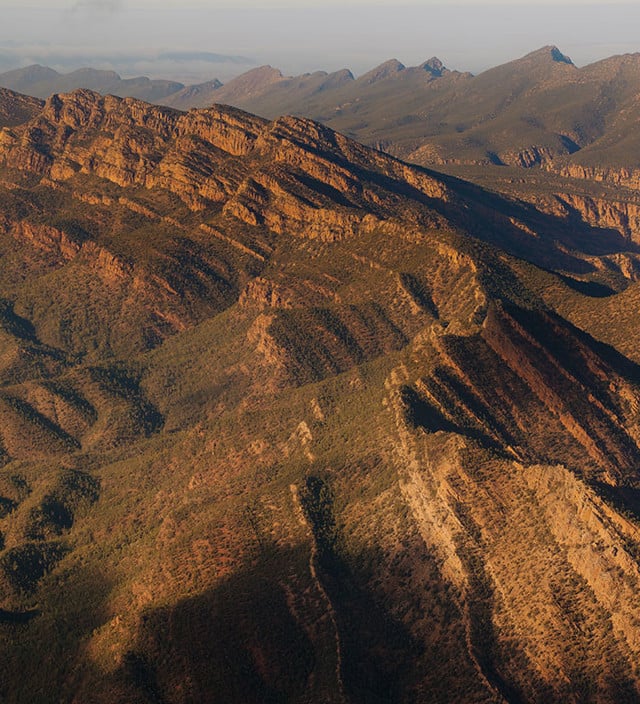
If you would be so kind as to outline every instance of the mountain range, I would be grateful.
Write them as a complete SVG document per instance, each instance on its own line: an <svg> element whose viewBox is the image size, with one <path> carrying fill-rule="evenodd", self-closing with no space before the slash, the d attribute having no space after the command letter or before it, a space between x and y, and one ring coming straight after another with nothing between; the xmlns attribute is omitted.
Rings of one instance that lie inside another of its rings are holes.
<svg viewBox="0 0 640 704"><path fill-rule="evenodd" d="M422 166L437 165L448 170L467 165L539 166L569 176L637 185L639 167L633 127L638 119L637 95L640 90L640 54L614 56L578 69L557 47L547 46L516 60L476 75L448 70L436 56L417 67L406 67L397 60L389 60L356 79L348 69L332 73L318 72L288 78L269 65L253 69L223 85L219 80L188 86L168 81L151 81L147 78L123 79L113 72L84 69L63 75L38 65L0 75L0 85L41 98L77 88L88 88L106 94L135 97L184 110L206 107L216 103L232 105L272 120L285 113L314 119L360 142Z"/></svg>
<svg viewBox="0 0 640 704"><path fill-rule="evenodd" d="M476 151L459 157L476 182L397 159L303 116L265 118L222 104L187 112L81 89L40 100L0 91L0 653L0 700L8 702L337 702L635 702L640 698L640 358L637 319L640 271L640 198L630 182L577 178L553 163L553 171L490 165ZM314 75L298 83L330 92L381 84L424 81L426 91L464 95L482 77L454 74L434 59L413 70L390 64L366 77ZM531 74L511 106L582 71L553 51L525 59ZM496 102L476 85L479 115ZM595 131L591 142L573 153L602 154ZM506 91L507 74L491 79L497 93ZM263 69L274 89L284 82Z"/></svg>
<svg viewBox="0 0 640 704"><path fill-rule="evenodd" d="M610 171L633 183L637 181L633 124L638 120L637 96L640 89L640 55L615 56L578 69L557 47L549 46L478 75L447 70L436 57L417 67L407 68L394 59L355 79L349 72L311 74L288 79L269 67L255 69L206 94L200 93L195 101L181 93L166 99L166 103L183 109L218 102L234 105L272 119L283 113L311 117L364 143L420 165L477 164L502 164L526 167L541 165L571 175L605 175Z"/></svg>

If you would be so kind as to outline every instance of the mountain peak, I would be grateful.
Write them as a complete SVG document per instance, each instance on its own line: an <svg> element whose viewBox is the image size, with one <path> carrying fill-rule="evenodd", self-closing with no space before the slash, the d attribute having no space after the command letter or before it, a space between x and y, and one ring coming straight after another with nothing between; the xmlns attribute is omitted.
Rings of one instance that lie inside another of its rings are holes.
<svg viewBox="0 0 640 704"><path fill-rule="evenodd" d="M336 85L339 85L345 82L349 82L354 80L353 74L350 70L345 68L346 69L341 69L330 74L327 77L328 80Z"/></svg>
<svg viewBox="0 0 640 704"><path fill-rule="evenodd" d="M170 107L175 107L182 108L186 102L188 108L202 108L211 104L215 99L214 93L223 87L223 83L218 79L214 79L203 83L187 86L161 102Z"/></svg>
<svg viewBox="0 0 640 704"><path fill-rule="evenodd" d="M226 91L233 95L240 94L251 94L264 89L268 86L283 80L283 75L281 71L269 65L264 65L251 70L235 78L227 83L224 87Z"/></svg>
<svg viewBox="0 0 640 704"><path fill-rule="evenodd" d="M39 64L33 64L28 66L12 70L2 74L3 87L14 89L18 82L25 82L32 83L44 80L51 80L59 76L58 72L51 68L43 66Z"/></svg>
<svg viewBox="0 0 640 704"><path fill-rule="evenodd" d="M405 69L405 67L401 62L394 58L386 61L361 76L360 79L363 83L373 83L390 77L396 75Z"/></svg>
<svg viewBox="0 0 640 704"><path fill-rule="evenodd" d="M207 89L215 90L223 86L223 83L218 79L216 78L214 79L194 87L199 87L202 89L206 88Z"/></svg>
<svg viewBox="0 0 640 704"><path fill-rule="evenodd" d="M574 65L571 59L560 51L558 47L554 45L549 45L541 48L528 54L523 58L528 59L534 59L547 60L550 58L553 62Z"/></svg>
<svg viewBox="0 0 640 704"><path fill-rule="evenodd" d="M440 59L434 56L428 60L421 64L419 68L421 68L428 72L437 77L441 76L443 73L447 71L446 67Z"/></svg>

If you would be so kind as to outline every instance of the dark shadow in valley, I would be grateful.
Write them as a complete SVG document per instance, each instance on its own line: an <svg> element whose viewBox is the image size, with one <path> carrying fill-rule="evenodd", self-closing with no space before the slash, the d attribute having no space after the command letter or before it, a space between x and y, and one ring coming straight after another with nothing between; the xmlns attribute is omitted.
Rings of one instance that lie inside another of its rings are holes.
<svg viewBox="0 0 640 704"><path fill-rule="evenodd" d="M333 606L340 641L342 682L349 702L356 704L382 704L403 701L402 688L411 667L411 661L420 655L420 648L403 625L394 618L366 589L358 575L341 554L333 508L333 499L330 488L322 479L310 475L300 496L302 506L313 533L317 551L317 572Z"/></svg>
<svg viewBox="0 0 640 704"><path fill-rule="evenodd" d="M304 557L286 553L260 557L257 563L235 573L216 587L167 607L150 610L143 614L137 638L125 656L116 678L128 699L155 704L176 700L176 693L181 691L180 701L217 702L251 704L274 704L301 700L314 670L316 654L308 635L289 605L289 596L281 584L290 566Z"/></svg>
<svg viewBox="0 0 640 704"><path fill-rule="evenodd" d="M495 244L504 247L510 239L515 238L514 245L525 236L527 245L537 254L542 255L546 246L554 245L553 258L562 254L573 259L571 255L557 249L558 244L591 256L602 256L623 252L640 253L640 245L630 241L613 228L599 228L588 225L577 212L568 218L562 218L543 212L526 202L509 198L453 176L424 169L426 174L443 182L453 191L477 207L483 221L490 221L490 214L495 213L502 231L508 238L505 242L501 233L490 234L493 229L485 226L481 229L485 235L496 238ZM524 234L521 229L511 223L509 218L513 218L527 225L537 233L535 238ZM459 209L459 204L451 204L443 203L443 213L452 218ZM462 213L462 223L467 222L473 226L475 219L471 210L470 221ZM461 220L461 214L456 219Z"/></svg>
<svg viewBox="0 0 640 704"><path fill-rule="evenodd" d="M486 432L479 427L453 422L446 417L440 408L425 398L421 397L416 390L410 387L404 387L401 391L401 397L405 413L406 420L413 428L421 428L430 434L440 431L457 434L475 441L484 447L490 449L496 454L511 459L514 458L503 451L504 443L499 443ZM471 404L479 406L468 392L460 399L460 403L470 400ZM491 420L494 428L500 424L493 418ZM501 428L504 438L509 437L505 429ZM506 445L514 445L514 441L510 438ZM442 373L446 375L446 370L435 370ZM462 385L458 386L462 389Z"/></svg>
<svg viewBox="0 0 640 704"><path fill-rule="evenodd" d="M640 364L638 364L621 353L614 347L594 338L589 334L554 313L553 317L570 331L584 345L588 347L602 359L612 369L626 380L636 386L640 386Z"/></svg>
<svg viewBox="0 0 640 704"><path fill-rule="evenodd" d="M475 550L459 539L457 551L467 574L469 585L469 592L467 596L467 605L469 621L469 637L471 649L476 662L489 683L507 704L524 704L529 700L516 684L512 682L502 673L498 664L500 661L499 644L493 622L493 616L495 605L495 590L493 581L487 572L483 560ZM537 681L536 685L539 693L545 692L547 701L552 701L552 691L543 682ZM534 674L532 679L539 680ZM456 514L461 517L459 509Z"/></svg>
<svg viewBox="0 0 640 704"><path fill-rule="evenodd" d="M560 141L566 149L568 154L574 154L579 151L580 151L581 147L578 143L566 135L561 134L559 137Z"/></svg>
<svg viewBox="0 0 640 704"><path fill-rule="evenodd" d="M164 423L164 418L158 410L146 397L141 387L139 373L122 364L115 364L110 366L100 366L90 367L89 371L92 381L98 383L103 390L118 398L128 401L130 405L130 415L137 428L147 437L160 430Z"/></svg>
<svg viewBox="0 0 640 704"><path fill-rule="evenodd" d="M616 294L618 292L610 287L597 282L588 281L584 281L560 274L559 277L568 287L585 296L592 298L606 298Z"/></svg>
<svg viewBox="0 0 640 704"><path fill-rule="evenodd" d="M614 509L631 519L635 524L640 524L640 486L613 486L609 484L601 483L594 483L593 486L603 499L613 506ZM631 553L635 559L640 559L640 545L636 545Z"/></svg>
<svg viewBox="0 0 640 704"><path fill-rule="evenodd" d="M74 701L93 672L93 666L88 659L86 645L92 634L114 616L106 604L113 582L103 571L76 565L66 571L63 562L55 572L46 577L38 591L11 610L0 610L0 702L36 702L40 704L56 704L61 701ZM104 673L96 674L94 685L98 682L103 686ZM84 696L81 701L95 701ZM37 608L33 608L33 599L37 600Z"/></svg>
<svg viewBox="0 0 640 704"><path fill-rule="evenodd" d="M279 704L316 701L337 704L387 704L407 700L401 691L420 651L403 626L383 608L331 547L331 521L320 507L315 513L305 493L304 503L313 518L314 533L317 537L316 576L331 604L332 616L322 594L315 586L301 594L292 592L285 586L292 569L304 569L306 581L315 579L309 571L309 545L284 551L265 544L257 561L236 572L214 588L170 606L150 610L143 615L137 637L116 675L116 685L129 701L152 704L182 701L233 704Z"/></svg>
<svg viewBox="0 0 640 704"><path fill-rule="evenodd" d="M0 625L23 625L28 623L35 618L40 615L40 611L36 609L21 611L7 611L3 609L0 609Z"/></svg>

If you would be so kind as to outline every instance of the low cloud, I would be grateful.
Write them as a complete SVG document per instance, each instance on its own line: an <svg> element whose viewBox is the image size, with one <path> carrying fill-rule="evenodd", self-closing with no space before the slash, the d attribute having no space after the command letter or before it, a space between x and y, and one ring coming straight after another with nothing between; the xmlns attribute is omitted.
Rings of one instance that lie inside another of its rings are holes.
<svg viewBox="0 0 640 704"><path fill-rule="evenodd" d="M111 13L115 13L124 9L124 4L123 0L77 0L71 8L71 12L90 12Z"/></svg>

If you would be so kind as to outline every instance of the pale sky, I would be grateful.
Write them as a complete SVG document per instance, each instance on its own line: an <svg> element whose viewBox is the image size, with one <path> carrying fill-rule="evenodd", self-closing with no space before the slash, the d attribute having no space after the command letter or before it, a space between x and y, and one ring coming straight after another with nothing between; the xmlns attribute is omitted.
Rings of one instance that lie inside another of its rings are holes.
<svg viewBox="0 0 640 704"><path fill-rule="evenodd" d="M240 7L270 9L300 7L324 7L328 5L341 6L384 6L392 8L403 6L419 6L466 5L485 6L490 5L517 6L531 5L530 0L494 0L489 3L485 0L459 0L453 3L442 0L405 0L400 3L387 0L165 0L161 1L155 0L50 0L46 2L35 0L27 0L20 2L13 0L0 0L0 8L14 7L67 8L104 8L139 7L159 9L173 7L182 9L191 7L236 9ZM561 4L574 6L587 5L633 5L637 0L567 0ZM538 0L538 4L559 4L553 0Z"/></svg>
<svg viewBox="0 0 640 704"><path fill-rule="evenodd" d="M39 62L64 71L86 65L116 69L124 75L143 74L192 82L218 77L224 80L253 66L268 63L290 74L315 70L349 68L357 75L391 57L414 66L436 54L449 68L478 72L548 44L555 44L580 66L613 54L640 51L640 3L635 0L573 0L503 1L463 0L454 4L433 0L400 0L395 5L386 0L205 0L107 0L0 0L0 70ZM186 55L196 51L245 57L251 61L216 63L212 57Z"/></svg>

